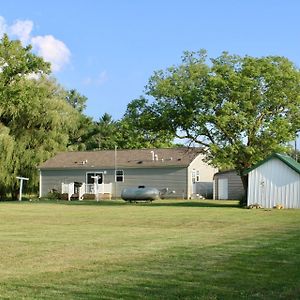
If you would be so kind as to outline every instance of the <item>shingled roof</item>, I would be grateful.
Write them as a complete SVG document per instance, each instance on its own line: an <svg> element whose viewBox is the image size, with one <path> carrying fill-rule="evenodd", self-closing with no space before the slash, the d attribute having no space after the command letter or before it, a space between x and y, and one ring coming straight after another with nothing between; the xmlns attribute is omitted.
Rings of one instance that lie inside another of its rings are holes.
<svg viewBox="0 0 300 300"><path fill-rule="evenodd" d="M145 149L123 150L116 150L118 151L110 150L91 151L69 152L62 152L51 158L39 166L39 169L78 169L101 168L114 168L115 164L119 168L135 168L158 167L186 167L200 154L204 152L199 148L166 148L164 149ZM153 159L153 154L155 158Z"/></svg>

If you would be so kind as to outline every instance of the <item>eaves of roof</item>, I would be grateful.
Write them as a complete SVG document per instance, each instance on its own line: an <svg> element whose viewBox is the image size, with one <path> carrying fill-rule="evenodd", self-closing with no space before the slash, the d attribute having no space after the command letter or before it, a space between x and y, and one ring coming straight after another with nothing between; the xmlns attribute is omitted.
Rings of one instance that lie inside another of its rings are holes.
<svg viewBox="0 0 300 300"><path fill-rule="evenodd" d="M90 165L86 165L84 166L72 166L52 167L47 167L39 166L38 169L41 170L64 170L62 169L69 170L81 170L100 169L114 169L116 168L113 166L106 166L96 165L98 166ZM120 165L116 166L117 169L147 169L152 168L150 169L158 168L156 169L163 168L186 168L190 165L165 165L162 164L158 165L154 165L140 166L134 165L128 166L124 166Z"/></svg>

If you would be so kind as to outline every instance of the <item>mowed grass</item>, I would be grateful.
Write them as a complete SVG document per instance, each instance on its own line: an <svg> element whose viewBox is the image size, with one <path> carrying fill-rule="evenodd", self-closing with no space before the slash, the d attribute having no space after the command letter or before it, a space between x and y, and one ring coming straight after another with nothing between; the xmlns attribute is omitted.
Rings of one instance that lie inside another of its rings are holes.
<svg viewBox="0 0 300 300"><path fill-rule="evenodd" d="M29 202L0 202L0 299L273 299L300 299L300 210L250 210L238 208L236 201L205 201L167 200L156 201L151 204L128 204L122 201L76 202L39 201Z"/></svg>

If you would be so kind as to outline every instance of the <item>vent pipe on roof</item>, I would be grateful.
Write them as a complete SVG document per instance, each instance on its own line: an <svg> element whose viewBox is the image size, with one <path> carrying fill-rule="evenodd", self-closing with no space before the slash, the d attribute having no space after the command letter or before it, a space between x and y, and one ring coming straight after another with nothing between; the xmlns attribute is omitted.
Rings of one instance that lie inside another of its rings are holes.
<svg viewBox="0 0 300 300"><path fill-rule="evenodd" d="M153 162L155 157L154 151L151 151L152 159Z"/></svg>

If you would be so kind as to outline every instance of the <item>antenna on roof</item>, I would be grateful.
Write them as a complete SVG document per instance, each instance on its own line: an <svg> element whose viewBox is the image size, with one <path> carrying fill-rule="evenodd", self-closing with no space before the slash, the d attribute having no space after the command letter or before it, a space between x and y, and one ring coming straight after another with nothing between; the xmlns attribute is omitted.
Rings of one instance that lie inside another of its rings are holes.
<svg viewBox="0 0 300 300"><path fill-rule="evenodd" d="M152 161L154 161L155 157L154 151L150 151L152 156Z"/></svg>

